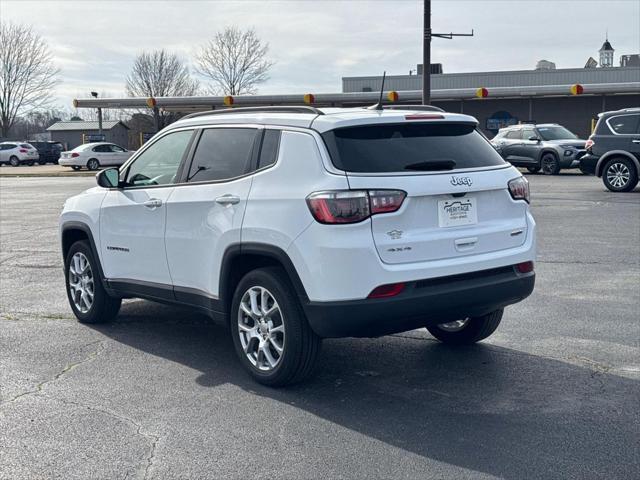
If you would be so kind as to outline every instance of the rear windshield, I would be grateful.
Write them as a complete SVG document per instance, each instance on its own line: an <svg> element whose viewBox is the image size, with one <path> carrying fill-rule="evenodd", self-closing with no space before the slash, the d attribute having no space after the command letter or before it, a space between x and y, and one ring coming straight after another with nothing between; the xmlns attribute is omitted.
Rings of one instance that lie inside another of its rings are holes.
<svg viewBox="0 0 640 480"><path fill-rule="evenodd" d="M373 173L378 172L432 171L498 166L506 163L489 142L475 129L475 125L463 123L422 123L410 124L394 124L372 125L342 128L325 132L323 136L335 167L344 171Z"/></svg>
<svg viewBox="0 0 640 480"><path fill-rule="evenodd" d="M20 147L28 149L32 148L32 146L28 144L20 144Z"/></svg>

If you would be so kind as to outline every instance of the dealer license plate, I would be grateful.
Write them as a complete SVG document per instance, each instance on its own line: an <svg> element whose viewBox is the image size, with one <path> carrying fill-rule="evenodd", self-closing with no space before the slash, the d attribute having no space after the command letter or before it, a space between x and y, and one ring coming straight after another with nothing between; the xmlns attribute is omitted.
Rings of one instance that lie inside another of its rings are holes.
<svg viewBox="0 0 640 480"><path fill-rule="evenodd" d="M475 197L463 197L450 200L442 200L438 201L438 218L440 227L451 227L477 224L477 205Z"/></svg>

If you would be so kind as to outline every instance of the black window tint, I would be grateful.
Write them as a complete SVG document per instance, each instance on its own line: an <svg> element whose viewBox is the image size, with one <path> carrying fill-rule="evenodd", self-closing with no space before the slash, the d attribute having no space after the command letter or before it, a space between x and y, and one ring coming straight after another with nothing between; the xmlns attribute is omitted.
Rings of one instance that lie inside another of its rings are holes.
<svg viewBox="0 0 640 480"><path fill-rule="evenodd" d="M205 181L222 180L237 177L247 173L257 130L244 128L215 128L204 130L198 144L190 169L188 179L190 181Z"/></svg>
<svg viewBox="0 0 640 480"><path fill-rule="evenodd" d="M475 128L475 124L459 123L420 123L412 124L382 124L343 128L325 132L323 136L334 164L338 169L355 172L404 172L408 170L446 170L501 165L505 162L492 146Z"/></svg>
<svg viewBox="0 0 640 480"><path fill-rule="evenodd" d="M265 129L264 133L258 166L258 169L274 164L277 159L281 132L278 130Z"/></svg>
<svg viewBox="0 0 640 480"><path fill-rule="evenodd" d="M192 135L194 131L188 130L167 134L156 141L142 152L128 168L126 183L131 186L164 185L174 183L176 179L176 175L181 162Z"/></svg>
<svg viewBox="0 0 640 480"><path fill-rule="evenodd" d="M520 139L522 138L520 130L512 130L507 133L506 138L511 139Z"/></svg>
<svg viewBox="0 0 640 480"><path fill-rule="evenodd" d="M115 145L110 145L110 151L113 152L117 153L121 153L125 151L122 147Z"/></svg>
<svg viewBox="0 0 640 480"><path fill-rule="evenodd" d="M99 145L93 148L94 153L95 152L105 153L106 152L111 152L109 145Z"/></svg>
<svg viewBox="0 0 640 480"><path fill-rule="evenodd" d="M621 116L616 116L612 117L607 121L615 133L620 134L634 134L638 132L638 123L640 119L640 115L625 115Z"/></svg>

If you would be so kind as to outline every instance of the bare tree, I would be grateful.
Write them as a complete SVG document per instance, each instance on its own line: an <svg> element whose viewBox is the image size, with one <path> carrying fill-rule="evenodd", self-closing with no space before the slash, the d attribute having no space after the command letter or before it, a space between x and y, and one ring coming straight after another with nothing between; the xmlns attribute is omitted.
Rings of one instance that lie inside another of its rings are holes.
<svg viewBox="0 0 640 480"><path fill-rule="evenodd" d="M28 26L1 22L0 27L0 134L4 137L8 136L10 130L19 115L23 115L45 106L52 100L52 88L58 83L56 76L60 71L53 65L51 53L45 41Z"/></svg>
<svg viewBox="0 0 640 480"><path fill-rule="evenodd" d="M137 56L132 70L126 81L126 91L129 96L148 97L181 96L189 96L196 95L199 90L199 82L191 77L188 68L177 55L169 53L163 49L151 52L144 52ZM175 115L154 107L153 112L157 129L161 129L172 121Z"/></svg>
<svg viewBox="0 0 640 480"><path fill-rule="evenodd" d="M268 44L263 44L253 29L242 31L236 27L227 27L224 31L216 34L214 38L201 48L195 56L198 63L197 71L212 80L214 84L212 90L215 92L220 91L227 95L238 95L255 93L257 86L269 79L268 72L274 63L268 60L267 56L269 48Z"/></svg>

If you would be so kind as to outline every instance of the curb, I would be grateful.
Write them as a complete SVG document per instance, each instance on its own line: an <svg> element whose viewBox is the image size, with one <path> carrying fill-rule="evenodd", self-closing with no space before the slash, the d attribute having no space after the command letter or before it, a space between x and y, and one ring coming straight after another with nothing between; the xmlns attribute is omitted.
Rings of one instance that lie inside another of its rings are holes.
<svg viewBox="0 0 640 480"><path fill-rule="evenodd" d="M10 178L31 177L35 178L54 177L88 177L95 176L95 172L78 172L70 173L72 172L64 173L46 173L20 173L0 174L0 178Z"/></svg>

